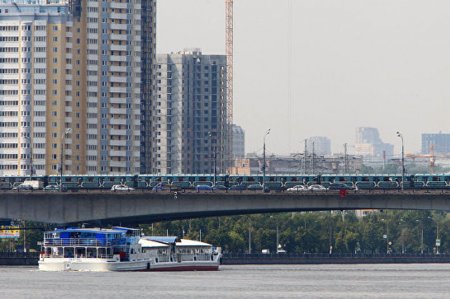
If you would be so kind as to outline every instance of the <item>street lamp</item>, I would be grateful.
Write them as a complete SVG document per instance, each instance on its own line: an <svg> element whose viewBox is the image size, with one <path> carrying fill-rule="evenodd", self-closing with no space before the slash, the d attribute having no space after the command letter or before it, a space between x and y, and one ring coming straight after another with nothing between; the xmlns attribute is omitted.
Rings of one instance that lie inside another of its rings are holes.
<svg viewBox="0 0 450 299"><path fill-rule="evenodd" d="M214 168L213 173L214 175L213 180L213 184L215 187L216 183L217 173L217 168L216 164L217 160L217 144L213 146L212 137L212 132L208 132L208 134L210 141L211 146L213 150L213 168Z"/></svg>
<svg viewBox="0 0 450 299"><path fill-rule="evenodd" d="M399 138L401 138L402 148L401 154L402 172L402 180L401 189L403 192L404 188L404 180L405 172L404 155L404 141L402 133L401 134L398 130L396 133Z"/></svg>
<svg viewBox="0 0 450 299"><path fill-rule="evenodd" d="M275 251L278 255L280 248L281 250L281 247L279 241L279 224L277 219L272 215L269 217L272 218L275 220L276 224L276 243L275 250L277 251Z"/></svg>
<svg viewBox="0 0 450 299"><path fill-rule="evenodd" d="M416 220L416 222L418 222L420 224L421 228L421 240L420 251L423 256L424 250L424 226L423 219L421 220Z"/></svg>
<svg viewBox="0 0 450 299"><path fill-rule="evenodd" d="M266 138L269 134L271 130L270 127L265 134L263 140L263 180L262 182L263 192L265 192L265 183L266 165Z"/></svg>
<svg viewBox="0 0 450 299"><path fill-rule="evenodd" d="M382 236L386 239L386 254L389 254L390 253L390 249L389 246L390 248L389 235L389 230L388 223L387 219L380 219L385 222L386 226L386 235Z"/></svg>
<svg viewBox="0 0 450 299"><path fill-rule="evenodd" d="M30 145L30 177L30 181L32 180L33 170L33 148L32 141L31 137L24 137L24 139L28 140L28 141Z"/></svg>
<svg viewBox="0 0 450 299"><path fill-rule="evenodd" d="M61 148L60 167L60 192L62 192L63 188L63 174L64 156L64 149L65 139L67 135L71 133L71 128L66 128L63 135L61 137Z"/></svg>

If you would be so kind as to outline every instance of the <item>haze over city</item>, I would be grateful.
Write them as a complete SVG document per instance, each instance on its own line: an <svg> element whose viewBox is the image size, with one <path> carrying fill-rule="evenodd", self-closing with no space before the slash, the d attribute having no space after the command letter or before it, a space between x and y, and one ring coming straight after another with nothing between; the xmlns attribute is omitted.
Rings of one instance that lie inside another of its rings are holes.
<svg viewBox="0 0 450 299"><path fill-rule="evenodd" d="M379 128L382 141L395 144L395 154L400 152L400 141L394 132L401 131L405 138L406 153L420 151L421 133L448 132L450 62L450 40L446 35L450 22L448 15L450 2L441 0L431 1L366 1L348 0L344 1L248 0L236 0L234 6L234 122L246 130L246 152L261 152L264 133L269 128L273 129L267 140L267 149L269 153L284 154L302 151L304 138L317 135L331 138L333 151L342 152L344 143L354 144L356 127L366 126ZM212 0L164 0L157 3L157 53L166 53L190 47L200 47L205 54L224 54L224 2Z"/></svg>

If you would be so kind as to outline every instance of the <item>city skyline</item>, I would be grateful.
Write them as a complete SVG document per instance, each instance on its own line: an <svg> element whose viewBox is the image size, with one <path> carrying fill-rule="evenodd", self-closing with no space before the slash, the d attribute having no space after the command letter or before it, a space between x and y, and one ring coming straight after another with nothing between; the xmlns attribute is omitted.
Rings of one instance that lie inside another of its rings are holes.
<svg viewBox="0 0 450 299"><path fill-rule="evenodd" d="M248 0L235 2L235 45L234 122L246 130L246 152L261 152L264 133L268 128L273 129L267 139L267 151L284 154L302 151L304 139L313 136L325 136L332 139L332 152L342 152L344 143L353 144L355 127L374 127L379 129L381 138L386 142L394 145L394 154L399 156L401 144L396 132L400 130L405 137L405 152L419 152L421 147L421 134L427 132L449 132L445 112L450 107L448 81L450 77L450 61L446 54L450 49L450 40L442 38L450 22L445 13L450 7L450 3L436 0L432 5L420 0L404 2L377 1L365 2L350 0L344 2L326 1L301 1ZM207 54L225 54L224 1L206 1L166 0L158 2L157 53L163 53L182 50L187 47L199 47ZM288 62L292 62L292 68L288 68Z"/></svg>

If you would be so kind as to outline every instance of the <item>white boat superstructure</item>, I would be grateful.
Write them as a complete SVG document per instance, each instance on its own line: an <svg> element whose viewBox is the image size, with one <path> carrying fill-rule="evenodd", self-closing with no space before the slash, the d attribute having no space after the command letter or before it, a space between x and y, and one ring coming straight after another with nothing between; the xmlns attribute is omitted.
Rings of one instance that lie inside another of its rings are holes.
<svg viewBox="0 0 450 299"><path fill-rule="evenodd" d="M141 231L137 229L126 228L122 227L113 227L112 229L90 228L76 228L58 229L44 233L44 238L39 263L39 269L45 271L140 271L149 270L151 262L150 255L142 251L141 245L139 243Z"/></svg>
<svg viewBox="0 0 450 299"><path fill-rule="evenodd" d="M193 240L179 239L176 237L171 237L149 236L147 237L142 237L139 243L141 244L143 252L151 256L151 260L150 271L211 271L218 270L220 265L221 255L220 248L215 248L210 244Z"/></svg>

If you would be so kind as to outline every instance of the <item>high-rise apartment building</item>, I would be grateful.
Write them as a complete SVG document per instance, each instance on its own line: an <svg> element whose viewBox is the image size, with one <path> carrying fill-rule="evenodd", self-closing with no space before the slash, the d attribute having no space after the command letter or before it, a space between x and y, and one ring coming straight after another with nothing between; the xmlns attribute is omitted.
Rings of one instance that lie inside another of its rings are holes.
<svg viewBox="0 0 450 299"><path fill-rule="evenodd" d="M226 55L203 55L199 49L194 49L175 53L157 55L156 80L156 98L151 107L152 113L150 122L151 147L147 149L150 155L150 172L163 174L170 173L213 173L216 166L216 172L224 172L227 154L226 141L227 137L226 98Z"/></svg>
<svg viewBox="0 0 450 299"><path fill-rule="evenodd" d="M449 154L450 152L450 134L446 133L426 133L422 134L422 153L425 154L435 153L444 154Z"/></svg>
<svg viewBox="0 0 450 299"><path fill-rule="evenodd" d="M147 26L154 26L154 0L148 0L142 5L148 9L143 14L140 0L122 1L75 0L71 1L6 1L0 4L0 114L0 137L0 175L29 175L32 166L35 174L58 174L61 166L65 174L90 174L105 173L120 174L140 172L141 118L141 102L149 101L148 91L141 92L142 85L151 81L151 61L154 54L154 38L150 41L143 38L143 32L149 35ZM142 45L153 47L146 52L146 63L142 64Z"/></svg>
<svg viewBox="0 0 450 299"><path fill-rule="evenodd" d="M234 124L232 126L232 131L233 135L232 140L232 145L233 143L232 150L233 150L232 155L233 159L243 159L245 156L245 132L242 127Z"/></svg>
<svg viewBox="0 0 450 299"><path fill-rule="evenodd" d="M156 0L144 0L141 4L141 26L142 24L141 33L142 31L141 38L141 93L141 152L140 156L141 160L140 171L142 173L150 173L150 158L151 156L148 150L150 148L152 135L150 121L151 119L153 103L155 98L155 79L154 64L156 60Z"/></svg>

